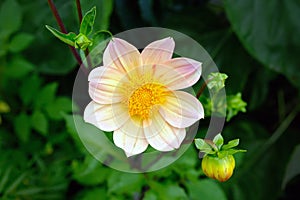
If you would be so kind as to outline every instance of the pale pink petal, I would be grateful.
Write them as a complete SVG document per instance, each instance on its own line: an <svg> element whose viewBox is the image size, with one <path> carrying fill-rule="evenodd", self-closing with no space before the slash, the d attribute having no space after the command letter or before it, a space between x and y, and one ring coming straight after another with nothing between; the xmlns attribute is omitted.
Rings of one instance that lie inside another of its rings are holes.
<svg viewBox="0 0 300 200"><path fill-rule="evenodd" d="M175 58L170 60L163 63L164 66L158 66L158 68L160 68L167 67L168 71L166 74L165 72L163 77L164 81L164 82L169 89L173 90L177 90L189 87L193 85L199 80L201 75L202 67L201 68L202 63L199 62L192 59L184 58Z"/></svg>
<svg viewBox="0 0 300 200"><path fill-rule="evenodd" d="M104 131L113 131L121 127L129 118L130 117L128 113L127 107L122 103L111 104L109 105L99 104L93 101L89 103L85 109L84 114L84 119L85 121L94 125L100 129Z"/></svg>
<svg viewBox="0 0 300 200"><path fill-rule="evenodd" d="M89 94L92 99L98 103L103 104L107 104L116 103L122 101L124 97L123 96L121 92L123 85L121 82L126 80L127 76L126 76L121 72L114 68L110 67L106 67L102 66L103 67L98 67L92 70L90 73L88 78L89 82Z"/></svg>
<svg viewBox="0 0 300 200"><path fill-rule="evenodd" d="M174 39L169 37L167 38L155 41L151 43L145 47L141 54L143 62L144 65L153 64L158 64L166 61L171 59L174 50L175 44Z"/></svg>
<svg viewBox="0 0 300 200"><path fill-rule="evenodd" d="M127 157L142 153L143 152L147 149L148 145L148 143L146 139L145 138L142 125L132 121L130 118L124 125L113 133L113 140L115 144L115 145L124 150L125 153Z"/></svg>
<svg viewBox="0 0 300 200"><path fill-rule="evenodd" d="M142 63L141 56L138 50L132 45L124 40L117 38L113 38L109 43L103 55L103 62L104 66L111 66L123 72L128 72L135 68L136 67L141 65Z"/></svg>
<svg viewBox="0 0 300 200"><path fill-rule="evenodd" d="M204 110L199 100L198 101L195 97L188 93L181 91L173 91L175 92L169 94L166 98L166 102L162 105L160 107L159 111L160 113L167 122L171 125L178 128L185 128L190 126L200 119L205 117L204 116Z"/></svg>
<svg viewBox="0 0 300 200"><path fill-rule="evenodd" d="M159 113L155 113L151 119L143 121L145 135L148 142L152 147L160 151L170 151L179 148L186 134L186 130L183 128L177 128L172 126L165 121Z"/></svg>

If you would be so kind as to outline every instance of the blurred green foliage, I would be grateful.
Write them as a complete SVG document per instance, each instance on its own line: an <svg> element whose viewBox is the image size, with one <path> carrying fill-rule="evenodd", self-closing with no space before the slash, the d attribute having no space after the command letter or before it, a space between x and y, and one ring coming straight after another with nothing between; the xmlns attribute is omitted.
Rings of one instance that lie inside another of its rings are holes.
<svg viewBox="0 0 300 200"><path fill-rule="evenodd" d="M298 69L300 65L298 55L300 51L300 25L298 21L300 14L300 2L295 0L288 1L230 0L221 1L217 0L169 0L165 1L145 0L132 1L126 0L105 0L89 1L81 0L84 14L96 5L95 30L110 30L113 34L132 28L146 26L157 26L173 29L188 35L203 45L213 58L222 72L227 73L226 90L231 104L237 109L243 109L245 105L238 94L243 94L243 98L247 103L247 114L240 114L234 117L227 123L222 134L226 140L240 138L241 148L248 149L247 153L236 156L237 163L236 172L228 182L221 184L205 177L201 170L197 150L192 145L180 159L168 167L155 172L143 174L127 174L109 168L95 160L85 149L70 123L73 102L71 98L73 84L78 67L68 48L49 33L45 25L57 26L46 1L4 0L0 2L0 101L1 105L0 144L0 198L5 200L14 199L82 199L86 200L103 199L144 199L148 200L163 199L245 200L252 199L292 199L299 187L299 146L300 142L299 129L299 95L300 83ZM68 30L79 30L75 1L56 0L55 3ZM208 118L201 121L198 137L202 137L209 122Z"/></svg>

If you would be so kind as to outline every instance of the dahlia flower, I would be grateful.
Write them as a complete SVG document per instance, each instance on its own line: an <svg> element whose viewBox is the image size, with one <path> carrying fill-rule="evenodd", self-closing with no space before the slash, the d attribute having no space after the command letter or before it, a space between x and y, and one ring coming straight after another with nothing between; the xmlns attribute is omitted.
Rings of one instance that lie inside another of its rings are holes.
<svg viewBox="0 0 300 200"><path fill-rule="evenodd" d="M88 78L89 82L89 94L92 100L85 109L84 114L84 120L94 125L104 131L113 131L113 140L116 146L124 150L127 157L145 152L149 144L158 151L170 151L179 148L186 135L186 129L200 119L204 117L204 111L202 105L193 95L181 90L190 87L198 81L201 75L201 63L192 59L182 57L178 58L172 58L175 45L173 38L167 38L153 42L146 46L141 53L135 47L124 40L117 38L113 38L109 43L103 54L103 66L93 69L90 73Z"/></svg>

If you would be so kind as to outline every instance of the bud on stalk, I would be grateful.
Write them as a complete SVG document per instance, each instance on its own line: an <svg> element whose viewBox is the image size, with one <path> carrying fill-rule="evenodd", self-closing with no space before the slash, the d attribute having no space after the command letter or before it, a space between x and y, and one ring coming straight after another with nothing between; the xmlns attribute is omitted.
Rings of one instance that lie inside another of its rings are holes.
<svg viewBox="0 0 300 200"><path fill-rule="evenodd" d="M202 161L202 169L205 175L209 177L217 180L221 182L227 181L232 175L235 167L235 160L233 154L240 152L246 152L246 150L234 149L239 143L239 139L232 140L228 142L228 144L223 145L224 140L221 134L217 134L213 140L214 141L203 139L195 139L195 144L197 149L198 149L205 154Z"/></svg>

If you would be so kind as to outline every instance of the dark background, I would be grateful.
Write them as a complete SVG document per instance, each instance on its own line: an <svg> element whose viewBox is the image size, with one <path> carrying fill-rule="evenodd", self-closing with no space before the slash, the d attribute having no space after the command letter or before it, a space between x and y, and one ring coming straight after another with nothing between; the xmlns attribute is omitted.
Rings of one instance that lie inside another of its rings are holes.
<svg viewBox="0 0 300 200"><path fill-rule="evenodd" d="M294 0L285 1L277 0L270 1L252 0L168 0L164 1L152 0L81 0L84 14L93 6L97 5L97 17L94 28L98 30L109 30L114 34L137 27L152 26L168 28L184 33L199 42L210 54L221 71L229 75L226 85L227 96L241 92L243 100L247 102L247 112L239 114L226 123L223 135L226 141L240 137L241 143L240 147L249 150L244 154L236 154L237 164L234 175L228 182L222 183L206 178L202 173L196 149L192 146L180 159L168 167L156 172L144 174L127 174L108 168L97 161L84 149L71 122L72 89L78 67L67 46L59 41L45 28L46 24L58 28L46 1L5 0L0 3L0 112L1 117L0 134L0 199L144 199L148 200L163 199L245 200L250 199L295 199L299 193L300 169L299 165L300 157L300 117L299 113L300 65L300 1ZM55 0L55 4L68 30L78 33L78 22L75 1ZM209 123L207 119L199 124L205 129Z"/></svg>

